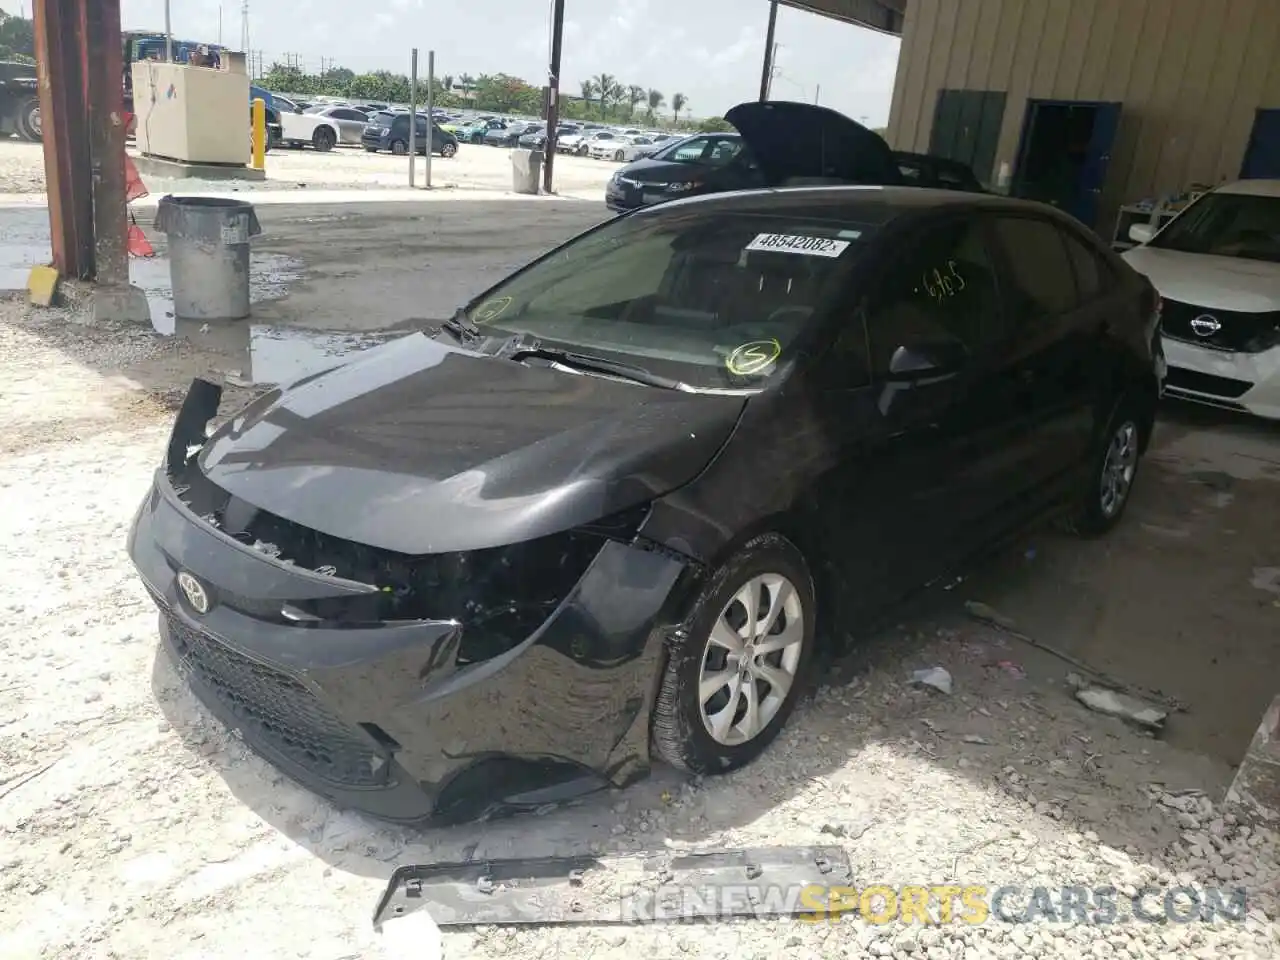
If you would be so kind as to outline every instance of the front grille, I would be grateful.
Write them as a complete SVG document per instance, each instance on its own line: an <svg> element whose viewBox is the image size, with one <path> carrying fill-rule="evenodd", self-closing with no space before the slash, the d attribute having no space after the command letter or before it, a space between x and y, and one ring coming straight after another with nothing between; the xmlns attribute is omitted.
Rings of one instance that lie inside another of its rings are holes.
<svg viewBox="0 0 1280 960"><path fill-rule="evenodd" d="M239 654L221 642L191 628L170 613L164 613L182 672L188 672L200 680L243 725L247 739L259 738L269 746L317 776L332 783L362 787L386 787L389 764L346 724L329 710L308 689L289 675Z"/></svg>
<svg viewBox="0 0 1280 960"><path fill-rule="evenodd" d="M1177 367L1170 366L1167 371L1166 385L1171 388L1192 391L1227 398L1238 398L1252 388L1253 384L1247 381L1213 375Z"/></svg>
<svg viewBox="0 0 1280 960"><path fill-rule="evenodd" d="M1212 309L1165 298L1162 310L1162 333L1170 338L1191 343L1205 348L1235 352L1258 353L1280 344L1280 311L1253 313ZM1199 317L1208 317L1220 324L1220 329L1207 336L1199 335L1191 324Z"/></svg>

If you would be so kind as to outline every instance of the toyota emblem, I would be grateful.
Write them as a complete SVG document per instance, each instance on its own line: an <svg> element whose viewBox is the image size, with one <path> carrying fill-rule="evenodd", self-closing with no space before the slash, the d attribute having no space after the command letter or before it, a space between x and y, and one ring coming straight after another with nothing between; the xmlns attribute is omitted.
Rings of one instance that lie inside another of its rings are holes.
<svg viewBox="0 0 1280 960"><path fill-rule="evenodd" d="M189 603L196 613L203 615L208 612L210 605L209 596L202 584L191 574L184 571L179 573L177 580L178 584Z"/></svg>
<svg viewBox="0 0 1280 960"><path fill-rule="evenodd" d="M1193 332L1199 336L1204 337L1208 337L1219 331L1222 325L1216 318L1211 315L1206 314L1195 317L1192 321L1190 325Z"/></svg>

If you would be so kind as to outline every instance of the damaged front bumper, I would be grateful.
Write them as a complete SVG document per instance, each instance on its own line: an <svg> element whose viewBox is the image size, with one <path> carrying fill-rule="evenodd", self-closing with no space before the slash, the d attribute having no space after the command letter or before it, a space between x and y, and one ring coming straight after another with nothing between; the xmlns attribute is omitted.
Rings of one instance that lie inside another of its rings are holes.
<svg viewBox="0 0 1280 960"><path fill-rule="evenodd" d="M297 610L359 598L376 587L291 564L239 541L189 510L162 467L130 530L128 552L160 610L163 643L200 700L254 749L288 775L337 804L397 822L457 821L552 803L607 785L626 783L647 772L649 711L677 586L688 571L678 557L605 538L585 571L541 625L506 650L480 659L461 657L469 629L464 617L352 624L298 616Z"/></svg>

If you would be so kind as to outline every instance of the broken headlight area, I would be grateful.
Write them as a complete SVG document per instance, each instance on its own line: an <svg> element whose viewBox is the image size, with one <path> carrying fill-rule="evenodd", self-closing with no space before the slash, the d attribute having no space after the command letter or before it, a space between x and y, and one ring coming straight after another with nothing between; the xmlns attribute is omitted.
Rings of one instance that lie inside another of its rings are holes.
<svg viewBox="0 0 1280 960"><path fill-rule="evenodd" d="M229 494L209 481L192 462L181 477L173 478L175 492L191 512L228 535L284 564L376 587L373 593L321 599L301 599L269 609L261 602L228 600L256 616L313 628L365 627L417 620L456 620L463 628L459 664L484 660L505 652L531 635L569 595L607 540L631 543L649 511L646 504L574 529L519 543L470 551L415 556L377 548L328 535L269 513Z"/></svg>

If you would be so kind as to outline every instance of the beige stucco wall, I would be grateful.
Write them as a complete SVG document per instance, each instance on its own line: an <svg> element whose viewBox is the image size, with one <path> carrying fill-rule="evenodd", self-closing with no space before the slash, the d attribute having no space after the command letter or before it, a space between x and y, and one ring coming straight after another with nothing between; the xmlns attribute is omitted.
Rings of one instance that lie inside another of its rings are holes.
<svg viewBox="0 0 1280 960"><path fill-rule="evenodd" d="M1014 168L1028 98L1117 101L1124 105L1102 199L1099 230L1108 230L1118 204L1180 189L1191 183L1234 179L1239 173L1257 108L1280 108L1280 0L911 0L908 7L888 129L888 141L898 149L927 150L938 91L947 88L1004 90L1008 96L993 175L1004 161Z"/></svg>

